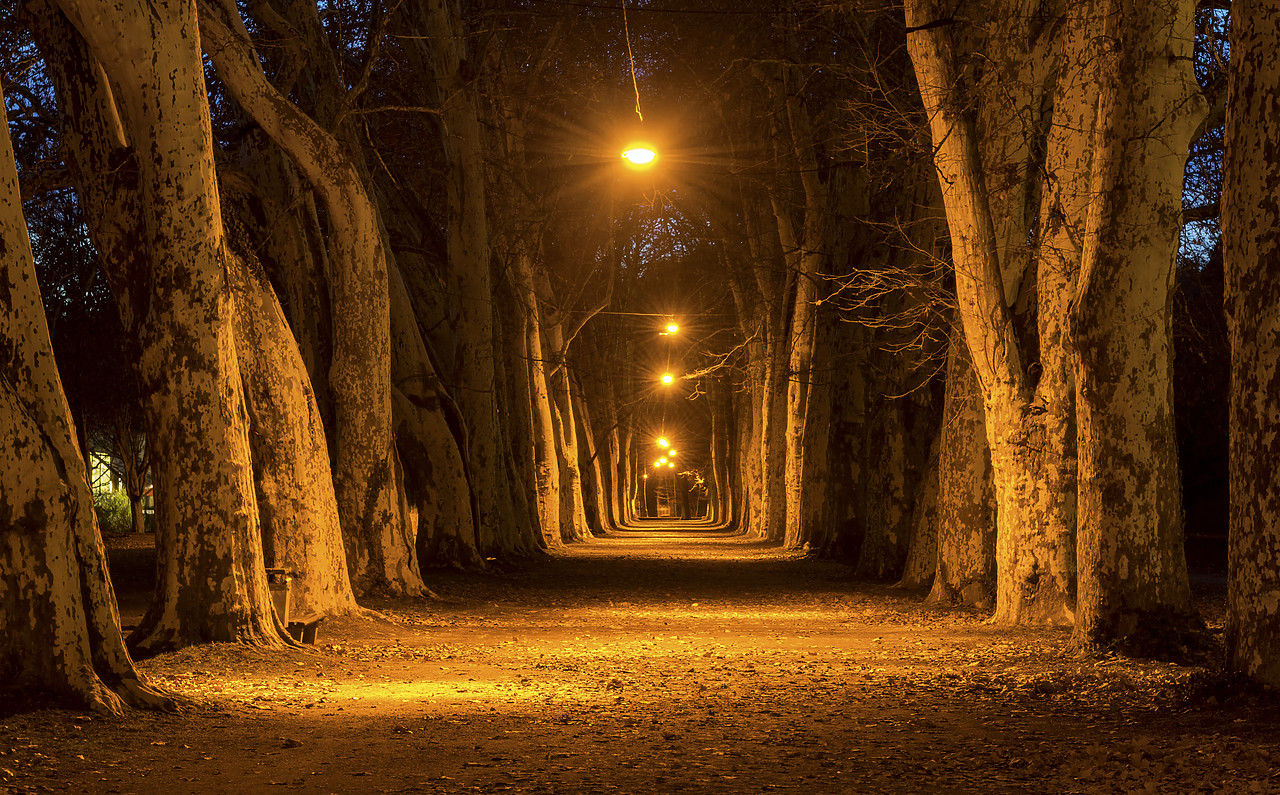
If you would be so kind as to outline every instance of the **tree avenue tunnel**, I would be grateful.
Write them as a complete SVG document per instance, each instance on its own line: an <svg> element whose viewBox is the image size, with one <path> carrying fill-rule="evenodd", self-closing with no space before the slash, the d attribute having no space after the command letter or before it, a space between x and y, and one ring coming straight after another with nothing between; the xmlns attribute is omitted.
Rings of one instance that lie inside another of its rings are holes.
<svg viewBox="0 0 1280 795"><path fill-rule="evenodd" d="M1250 3L970 3L681 0L448 2L24 0L0 9L0 269L0 786L17 791L749 792L1271 792L1276 784L1274 687L1280 684L1280 501L1273 189L1276 26Z"/></svg>

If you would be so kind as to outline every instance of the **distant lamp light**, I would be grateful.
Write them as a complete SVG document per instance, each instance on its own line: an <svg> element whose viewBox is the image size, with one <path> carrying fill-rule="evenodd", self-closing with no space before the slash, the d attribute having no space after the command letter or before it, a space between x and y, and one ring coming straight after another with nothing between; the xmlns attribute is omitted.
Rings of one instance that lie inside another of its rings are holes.
<svg viewBox="0 0 1280 795"><path fill-rule="evenodd" d="M678 324L674 322L670 322L665 326L666 334L674 334L678 333L680 328Z"/></svg>
<svg viewBox="0 0 1280 795"><path fill-rule="evenodd" d="M669 447L670 443L665 437L660 437L656 440L656 444L661 447L665 448Z"/></svg>
<svg viewBox="0 0 1280 795"><path fill-rule="evenodd" d="M642 479L643 479L647 480L649 476L648 475L647 473L642 475Z"/></svg>
<svg viewBox="0 0 1280 795"><path fill-rule="evenodd" d="M669 463L669 459L667 457L663 457L659 459L659 463L661 464L665 464Z"/></svg>
<svg viewBox="0 0 1280 795"><path fill-rule="evenodd" d="M655 462L654 466L655 468L659 468L662 466L662 462L658 461L660 462Z"/></svg>
<svg viewBox="0 0 1280 795"><path fill-rule="evenodd" d="M673 375L668 373L662 375L661 380L664 385L672 385L675 379Z"/></svg>
<svg viewBox="0 0 1280 795"><path fill-rule="evenodd" d="M667 451L667 455L672 458L676 456L677 452L675 449L670 449Z"/></svg>
<svg viewBox="0 0 1280 795"><path fill-rule="evenodd" d="M674 469L675 465L674 462L670 462L669 464L668 462L668 467Z"/></svg>
<svg viewBox="0 0 1280 795"><path fill-rule="evenodd" d="M624 164L633 169L645 169L653 166L659 157L655 148L649 143L636 141L627 145L621 153Z"/></svg>

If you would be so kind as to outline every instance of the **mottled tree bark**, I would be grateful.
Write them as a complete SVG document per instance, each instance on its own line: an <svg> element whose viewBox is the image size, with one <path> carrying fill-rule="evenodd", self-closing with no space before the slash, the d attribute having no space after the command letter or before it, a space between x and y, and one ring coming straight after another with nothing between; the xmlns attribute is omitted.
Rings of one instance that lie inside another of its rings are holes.
<svg viewBox="0 0 1280 795"><path fill-rule="evenodd" d="M548 384L541 316L530 256L525 251L516 251L511 264L511 276L525 314L526 352L526 369L533 411L534 429L533 448L537 495L537 508L543 536L550 548L561 545L560 487L560 473L550 391Z"/></svg>
<svg viewBox="0 0 1280 795"><path fill-rule="evenodd" d="M248 210L254 213L254 224L245 231L254 237L255 251L277 294L307 370L317 406L327 428L333 428L333 404L328 383L328 366L332 352L332 322L329 291L329 260L314 194L302 180L286 154L258 128L247 134L239 149L237 164L249 181L253 199Z"/></svg>
<svg viewBox="0 0 1280 795"><path fill-rule="evenodd" d="M795 287L787 336L788 375L784 438L785 525L782 537L785 546L796 548L807 542L812 532L804 508L806 491L820 488L820 474L806 472L805 463L824 428L809 428L809 414L812 405L822 397L814 367L818 334L821 275L829 270L827 254L831 211L827 186L821 178L809 112L800 94L788 91L785 106L791 147L804 194L803 220L798 236L785 208L774 201L774 212L788 267L794 270ZM809 500L811 505L819 503L824 495L814 493Z"/></svg>
<svg viewBox="0 0 1280 795"><path fill-rule="evenodd" d="M484 547L498 544L499 537L508 534L517 522L505 477L495 397L495 343L483 142L475 90L467 75L472 64L458 0L423 0L415 4L425 35L430 37L430 63L444 100L441 113L444 154L449 167L446 178L448 246L448 287L455 300L448 305L449 321L455 338L448 365L456 384L456 396L467 423L469 459L480 500L480 518Z"/></svg>
<svg viewBox="0 0 1280 795"><path fill-rule="evenodd" d="M1183 542L1180 480L1174 430L1170 301L1177 247L1183 177L1190 138L1206 108L1192 69L1192 0L1160 0L1154 3L1115 0L1107 4L1106 38L1115 48L1105 56L1095 129L1093 176L1078 292L1071 309L1077 391L1079 470L1078 608L1074 643L1085 648L1118 642L1137 649L1164 648L1197 623L1191 603Z"/></svg>
<svg viewBox="0 0 1280 795"><path fill-rule="evenodd" d="M400 563L406 566L444 566L475 569L484 568L477 517L477 498L466 468L460 418L438 376L419 329L408 292L397 266L389 272L393 390L392 394L397 454L403 467L405 496L417 517L405 524L414 534L394 543L405 543L417 550L413 560ZM384 532L393 533L398 528L388 527Z"/></svg>
<svg viewBox="0 0 1280 795"><path fill-rule="evenodd" d="M1280 238L1280 209L1274 201L1280 190L1280 161L1273 150L1279 134L1275 109L1280 101L1280 7L1258 0L1234 0L1232 7L1231 67L1226 130L1226 155L1223 192L1223 235L1226 276L1226 300L1232 350L1230 414L1230 537L1227 641L1229 666L1271 686L1280 685L1280 524L1280 352Z"/></svg>
<svg viewBox="0 0 1280 795"><path fill-rule="evenodd" d="M359 593L377 589L398 593L421 593L424 587L417 569L413 543L406 543L406 517L393 445L388 260L376 212L355 162L345 152L342 144L278 92L266 78L234 4L217 0L201 0L201 22L204 45L220 76L240 104L287 153L323 199L328 212L334 340L328 379L335 406L334 484L353 585Z"/></svg>
<svg viewBox="0 0 1280 795"><path fill-rule="evenodd" d="M543 535L535 457L535 440L539 434L536 425L530 375L530 357L528 351L528 312L513 283L508 268L508 278L499 281L495 295L498 330L497 339L503 344L500 365L503 400L509 419L504 429L509 440L508 450L513 499L528 516L526 532L517 544L522 552L545 549L547 545Z"/></svg>
<svg viewBox="0 0 1280 795"><path fill-rule="evenodd" d="M953 248L958 316L982 393L997 505L997 577L995 620L1004 623L1070 623L1073 618L1070 541L1061 534L1062 521L1041 522L1036 486L1043 461L1037 450L1038 425L1026 420L1034 414L1033 395L1009 304L1025 271L1026 252L1015 243L1026 238L1026 160L1032 150L1024 140L992 141L993 136L1024 136L1038 127L1039 54L1030 52L1025 28L1033 17L1019 2L993 4L988 17L1009 28L994 37L993 62L975 115L958 89L965 88L951 26L937 23L947 14L932 0L909 0L906 6L908 44L935 143L935 156ZM1018 118L995 118L993 104L1009 102Z"/></svg>
<svg viewBox="0 0 1280 795"><path fill-rule="evenodd" d="M936 574L927 602L946 604L959 604L988 609L994 606L996 571L995 548L996 521L991 467L981 393L964 343L957 339L951 343L948 361L938 464L938 529Z"/></svg>
<svg viewBox="0 0 1280 795"><path fill-rule="evenodd" d="M343 615L357 610L348 574L324 428L304 364L274 292L258 264L242 253L229 258L227 269L235 301L235 330L238 359L250 424L250 439L266 566L286 569L292 578L290 599L294 615Z"/></svg>
<svg viewBox="0 0 1280 795"><path fill-rule="evenodd" d="M941 438L940 433L932 444L923 479L917 491L911 522L912 528L910 545L902 575L896 587L910 589L931 588L937 570L939 522L939 449Z"/></svg>
<svg viewBox="0 0 1280 795"><path fill-rule="evenodd" d="M139 372L153 448L159 570L156 598L131 640L136 647L153 652L205 641L236 641L275 646L290 641L275 614L267 587L249 449L248 430L232 328L232 296L226 277L227 259L213 159L212 135L194 5L184 2L107 4L90 0L66 0L60 4L109 76L124 122L118 134L138 151L138 189L144 218L140 234L147 253L146 290L133 307L141 350Z"/></svg>
<svg viewBox="0 0 1280 795"><path fill-rule="evenodd" d="M543 317L542 352L543 360L552 364L552 371L548 377L553 427L559 471L559 490L555 496L560 500L559 510L561 539L566 542L582 541L590 538L583 499L578 440L573 410L572 385L567 362L563 355L565 348L564 322L549 322ZM551 287L543 272L539 285L540 307L550 306Z"/></svg>
<svg viewBox="0 0 1280 795"><path fill-rule="evenodd" d="M6 486L0 493L0 627L0 690L31 697L48 697L74 705L118 714L124 706L172 708L172 700L153 688L136 670L122 642L117 605L107 569L105 551L97 528L86 470L54 359L22 208L8 121L0 94L0 426L6 429L7 444L0 445L0 478Z"/></svg>

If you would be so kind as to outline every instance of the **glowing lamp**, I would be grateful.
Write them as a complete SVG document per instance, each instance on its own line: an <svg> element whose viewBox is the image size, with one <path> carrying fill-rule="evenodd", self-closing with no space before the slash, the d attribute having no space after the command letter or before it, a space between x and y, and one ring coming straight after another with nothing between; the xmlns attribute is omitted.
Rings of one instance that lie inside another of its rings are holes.
<svg viewBox="0 0 1280 795"><path fill-rule="evenodd" d="M621 153L624 164L633 169L646 169L655 164L658 158L658 153L651 145L645 142L632 142Z"/></svg>
<svg viewBox="0 0 1280 795"><path fill-rule="evenodd" d="M672 463L668 463L668 467L673 469L675 466L674 462L670 462Z"/></svg>
<svg viewBox="0 0 1280 795"><path fill-rule="evenodd" d="M666 330L666 334L674 334L678 333L679 329L679 325L675 322L667 323Z"/></svg>
<svg viewBox="0 0 1280 795"><path fill-rule="evenodd" d="M665 437L659 437L656 441L657 445L664 448L669 447L670 443Z"/></svg>
<svg viewBox="0 0 1280 795"><path fill-rule="evenodd" d="M667 373L667 374L662 375L661 380L664 385L671 385L675 380L672 374Z"/></svg>

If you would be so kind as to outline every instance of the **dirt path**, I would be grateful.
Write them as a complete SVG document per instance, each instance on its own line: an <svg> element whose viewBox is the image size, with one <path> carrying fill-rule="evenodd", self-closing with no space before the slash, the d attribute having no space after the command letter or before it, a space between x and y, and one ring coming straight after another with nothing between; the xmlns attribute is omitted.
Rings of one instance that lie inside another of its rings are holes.
<svg viewBox="0 0 1280 795"><path fill-rule="evenodd" d="M1109 659L1082 661L1065 654L1066 632L994 630L969 613L922 608L918 596L852 583L840 564L797 557L735 538L703 533L649 533L607 538L505 576L433 575L439 601L370 603L389 620L326 622L314 647L278 655L224 644L190 649L143 663L149 676L195 704L177 715L135 714L121 720L49 710L0 716L0 789L15 791L137 792L716 793L791 791L802 793L1280 792L1280 721L1272 709L1238 698L1223 706L1207 695L1205 671L1159 663ZM127 626L146 601L134 595L146 552L113 552Z"/></svg>

